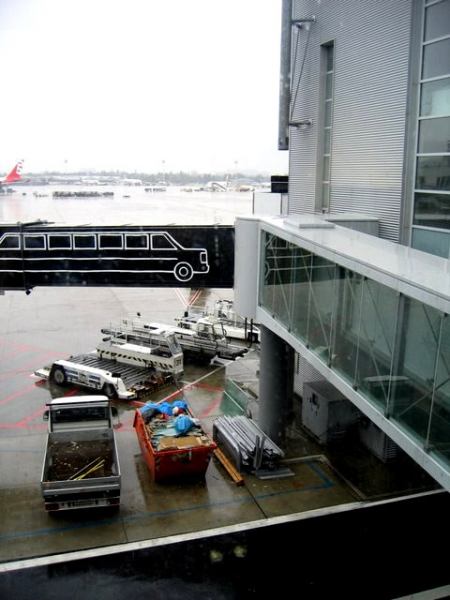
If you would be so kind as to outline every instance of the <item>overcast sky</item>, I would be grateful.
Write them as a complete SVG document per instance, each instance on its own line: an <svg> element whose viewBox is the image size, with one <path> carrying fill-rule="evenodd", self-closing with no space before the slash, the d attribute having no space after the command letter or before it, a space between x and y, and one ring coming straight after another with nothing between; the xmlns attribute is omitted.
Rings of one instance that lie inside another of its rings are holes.
<svg viewBox="0 0 450 600"><path fill-rule="evenodd" d="M277 151L277 141L281 0L0 0L0 61L2 65L0 170L3 174L20 158L25 158L25 173L46 169L69 170L84 169L124 169L140 171L170 170L287 172L287 153Z"/></svg>

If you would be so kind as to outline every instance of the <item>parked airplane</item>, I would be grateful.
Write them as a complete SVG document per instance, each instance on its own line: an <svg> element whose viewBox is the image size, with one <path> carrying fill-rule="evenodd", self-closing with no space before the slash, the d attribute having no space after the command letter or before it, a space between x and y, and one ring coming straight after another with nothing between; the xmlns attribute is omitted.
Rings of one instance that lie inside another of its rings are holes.
<svg viewBox="0 0 450 600"><path fill-rule="evenodd" d="M23 160L19 160L11 171L2 179L0 179L0 188L5 185L7 185L18 182L22 180L21 174L23 166Z"/></svg>

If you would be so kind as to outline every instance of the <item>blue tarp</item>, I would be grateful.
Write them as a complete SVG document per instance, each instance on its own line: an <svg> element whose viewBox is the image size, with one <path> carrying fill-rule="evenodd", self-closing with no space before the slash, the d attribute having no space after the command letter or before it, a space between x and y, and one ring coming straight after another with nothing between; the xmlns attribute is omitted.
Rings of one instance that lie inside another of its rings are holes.
<svg viewBox="0 0 450 600"><path fill-rule="evenodd" d="M148 402L142 407L139 409L143 417L148 413L152 411L164 414L169 416L173 416L173 409L176 408L186 411L188 407L187 403L183 400L176 400L172 403L165 401L160 403Z"/></svg>
<svg viewBox="0 0 450 600"><path fill-rule="evenodd" d="M183 435L189 431L193 427L194 423L192 419L187 415L182 414L176 417L174 424L177 435Z"/></svg>

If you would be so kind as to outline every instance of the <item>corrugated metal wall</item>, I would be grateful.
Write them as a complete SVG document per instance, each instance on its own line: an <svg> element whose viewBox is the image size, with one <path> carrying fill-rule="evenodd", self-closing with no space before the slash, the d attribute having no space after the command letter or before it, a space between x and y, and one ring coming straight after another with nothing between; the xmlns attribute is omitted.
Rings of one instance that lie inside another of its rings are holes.
<svg viewBox="0 0 450 600"><path fill-rule="evenodd" d="M412 8L412 0L294 0L293 19L315 15L318 21L311 25L310 41L294 114L298 118L313 118L313 126L306 130L290 128L290 158L289 213L313 212L315 208L317 125L319 106L319 86L320 44L334 39L335 47L335 79L331 166L331 212L363 212L380 218L380 236L398 242L402 194L409 51ZM307 33L301 30L296 71L292 77L295 88Z"/></svg>
<svg viewBox="0 0 450 600"><path fill-rule="evenodd" d="M294 392L303 398L303 386L305 382L320 381L324 381L324 377L309 363L300 355L296 353L295 360L294 387Z"/></svg>

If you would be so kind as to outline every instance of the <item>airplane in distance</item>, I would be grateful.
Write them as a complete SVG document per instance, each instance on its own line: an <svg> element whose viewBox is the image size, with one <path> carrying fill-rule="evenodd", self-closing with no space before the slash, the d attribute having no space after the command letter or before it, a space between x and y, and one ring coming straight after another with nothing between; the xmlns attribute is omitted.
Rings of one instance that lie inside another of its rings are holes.
<svg viewBox="0 0 450 600"><path fill-rule="evenodd" d="M3 186L22 181L22 177L21 174L23 166L24 160L19 160L12 169L4 178L0 179L0 191Z"/></svg>

